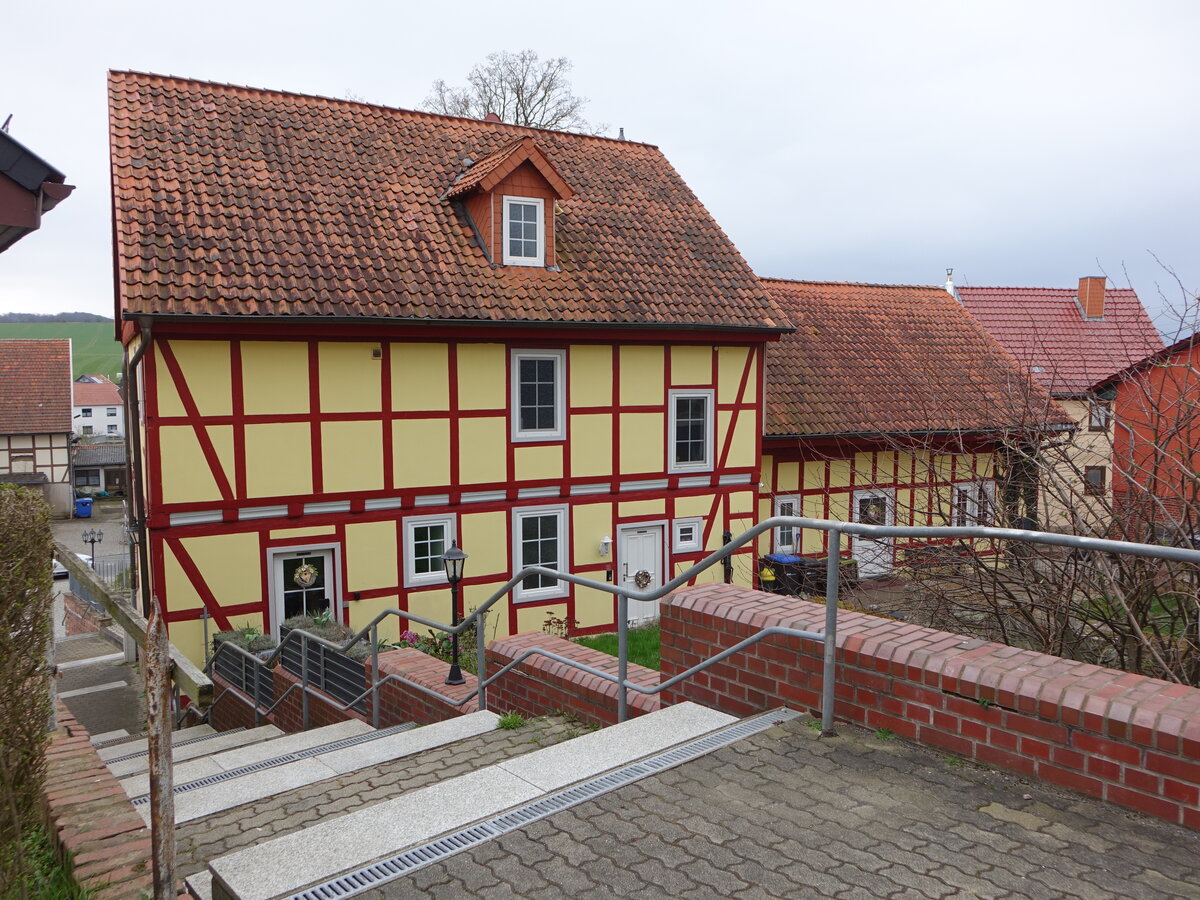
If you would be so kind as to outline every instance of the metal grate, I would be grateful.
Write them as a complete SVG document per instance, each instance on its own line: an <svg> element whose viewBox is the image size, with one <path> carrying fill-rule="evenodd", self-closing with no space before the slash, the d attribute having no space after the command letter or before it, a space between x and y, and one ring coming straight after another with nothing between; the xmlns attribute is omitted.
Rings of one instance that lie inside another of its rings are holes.
<svg viewBox="0 0 1200 900"><path fill-rule="evenodd" d="M172 749L187 746L238 732L244 731L246 728L239 727L172 743ZM105 765L109 764L143 757L148 755L148 749L105 760Z"/></svg>
<svg viewBox="0 0 1200 900"><path fill-rule="evenodd" d="M479 823L288 896L285 900L341 900L378 887L438 861L546 817L629 784L640 779L697 758L799 716L798 712L785 708L743 721L648 758L547 796Z"/></svg>
<svg viewBox="0 0 1200 900"><path fill-rule="evenodd" d="M414 729L416 723L405 723L384 729L289 753L174 786L172 793L179 794L231 780L235 778L327 753L336 751ZM131 802L135 807L149 803L149 794L134 797Z"/></svg>

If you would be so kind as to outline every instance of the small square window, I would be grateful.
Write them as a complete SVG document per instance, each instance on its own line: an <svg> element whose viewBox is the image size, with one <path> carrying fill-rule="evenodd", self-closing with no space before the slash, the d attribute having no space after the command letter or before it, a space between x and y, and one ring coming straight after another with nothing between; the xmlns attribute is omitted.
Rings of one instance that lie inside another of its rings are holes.
<svg viewBox="0 0 1200 900"><path fill-rule="evenodd" d="M95 432L93 426L89 425L82 425L82 435L91 435Z"/></svg>
<svg viewBox="0 0 1200 900"><path fill-rule="evenodd" d="M560 441L565 439L565 381L564 377L565 351L559 350L542 351L512 351L512 440L517 441Z"/></svg>
<svg viewBox="0 0 1200 900"><path fill-rule="evenodd" d="M513 197L505 196L503 200L503 260L506 265L544 266L545 253L544 216L544 200L537 198Z"/></svg>
<svg viewBox="0 0 1200 900"><path fill-rule="evenodd" d="M685 553L702 551L703 531L703 523L700 518L676 519L673 524L674 532L673 546L676 553Z"/></svg>
<svg viewBox="0 0 1200 900"><path fill-rule="evenodd" d="M404 568L405 586L410 587L447 583L442 556L455 539L454 517L449 515L409 517L404 520Z"/></svg>
<svg viewBox="0 0 1200 900"><path fill-rule="evenodd" d="M1102 496L1106 493L1107 473L1107 468L1103 466L1086 466L1084 469L1084 483L1085 493L1090 496Z"/></svg>
<svg viewBox="0 0 1200 900"><path fill-rule="evenodd" d="M793 526L782 526L775 529L774 549L776 552L795 553L797 547L798 529ZM774 516L797 516L800 506L798 497L778 497L775 499Z"/></svg>
<svg viewBox="0 0 1200 900"><path fill-rule="evenodd" d="M1112 414L1112 406L1111 401L1103 400L1092 400L1089 407L1088 431L1093 432L1105 432L1109 430Z"/></svg>
<svg viewBox="0 0 1200 900"><path fill-rule="evenodd" d="M114 407L106 408L106 413L107 417L117 417L117 409Z"/></svg>
<svg viewBox="0 0 1200 900"><path fill-rule="evenodd" d="M86 418L92 418L92 408L86 408L81 408L80 416Z"/></svg>
<svg viewBox="0 0 1200 900"><path fill-rule="evenodd" d="M668 465L668 472L675 473L698 471L710 471L713 466L713 418L712 413L713 391L669 391L669 431L670 437Z"/></svg>
<svg viewBox="0 0 1200 900"><path fill-rule="evenodd" d="M77 469L75 473L75 485L81 487L98 487L100 484L100 473L99 469Z"/></svg>
<svg viewBox="0 0 1200 900"><path fill-rule="evenodd" d="M514 572L535 565L562 571L567 567L567 509L563 506L516 509L513 513L513 552ZM515 591L518 600L544 599L567 596L567 583L546 575L534 574L524 579Z"/></svg>
<svg viewBox="0 0 1200 900"><path fill-rule="evenodd" d="M117 425L113 424L109 424L107 427L107 433L111 435L117 434L118 430Z"/></svg>

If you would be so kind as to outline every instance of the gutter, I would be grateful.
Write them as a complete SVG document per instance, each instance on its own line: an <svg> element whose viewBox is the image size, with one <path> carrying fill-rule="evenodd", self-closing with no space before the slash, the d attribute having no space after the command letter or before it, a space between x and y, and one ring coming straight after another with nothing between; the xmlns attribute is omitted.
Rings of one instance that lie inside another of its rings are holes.
<svg viewBox="0 0 1200 900"><path fill-rule="evenodd" d="M126 468L128 489L133 502L132 514L129 526L135 537L129 547L131 571L136 573L137 585L133 587L135 594L140 591L142 612L148 618L151 606L149 554L145 524L145 502L141 431L138 427L140 420L140 386L138 376L138 364L153 342L151 322L141 322L142 342L132 356L126 356L123 365L122 386L126 393L125 412L127 456Z"/></svg>

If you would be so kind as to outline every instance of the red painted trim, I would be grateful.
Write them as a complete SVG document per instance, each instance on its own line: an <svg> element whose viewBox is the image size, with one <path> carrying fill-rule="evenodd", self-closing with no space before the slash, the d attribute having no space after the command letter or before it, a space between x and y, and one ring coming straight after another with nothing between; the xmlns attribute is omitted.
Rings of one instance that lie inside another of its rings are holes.
<svg viewBox="0 0 1200 900"><path fill-rule="evenodd" d="M177 561L200 598L219 630L230 630L231 626L228 617L212 593L195 563L182 545L181 540L174 538L166 538L165 542L171 549Z"/></svg>
<svg viewBox="0 0 1200 900"><path fill-rule="evenodd" d="M262 614L264 604L260 601L236 605L222 608L224 613L228 616ZM193 621L201 619L202 609L197 607L192 609L171 611L164 613L165 620L169 623L185 621ZM228 630L226 627L217 630Z"/></svg>
<svg viewBox="0 0 1200 900"><path fill-rule="evenodd" d="M381 426L383 446L383 480L384 490L392 490L394 483L394 431L392 423L395 417L392 394L392 367L391 363L392 343L384 341L381 345L381 408L383 420Z"/></svg>
<svg viewBox="0 0 1200 900"><path fill-rule="evenodd" d="M448 396L449 410L453 412L449 417L449 481L454 491L458 491L460 483L460 467L461 451L460 426L457 414L460 405L459 392L460 388L457 346L450 343L447 347Z"/></svg>
<svg viewBox="0 0 1200 900"><path fill-rule="evenodd" d="M197 406L169 343L159 340L157 345L187 415L192 421L192 426L203 454L213 476L222 498L227 501L233 501L233 494L227 477L205 425L202 420Z"/></svg>
<svg viewBox="0 0 1200 900"><path fill-rule="evenodd" d="M314 495L323 494L323 468L320 414L320 380L319 343L311 340L308 345L309 377L309 410L312 419L310 429L312 465L312 490Z"/></svg>
<svg viewBox="0 0 1200 900"><path fill-rule="evenodd" d="M245 419L244 404L244 380L241 341L234 340L230 343L231 365L232 414L235 492L235 497L244 499L247 495L246 473Z"/></svg>

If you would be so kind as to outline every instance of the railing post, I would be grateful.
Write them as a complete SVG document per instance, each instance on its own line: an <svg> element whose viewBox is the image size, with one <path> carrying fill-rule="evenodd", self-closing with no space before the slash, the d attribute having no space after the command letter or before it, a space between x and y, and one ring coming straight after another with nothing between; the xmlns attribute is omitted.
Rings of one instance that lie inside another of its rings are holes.
<svg viewBox="0 0 1200 900"><path fill-rule="evenodd" d="M617 612L618 622L618 701L617 718L619 724L627 720L627 690L628 652L628 596L624 593L618 594Z"/></svg>
<svg viewBox="0 0 1200 900"><path fill-rule="evenodd" d="M487 710L486 690L484 684L486 677L486 637L485 622L486 612L477 610L475 614L477 650L477 662L476 671L478 695L477 702L478 710Z"/></svg>
<svg viewBox="0 0 1200 900"><path fill-rule="evenodd" d="M841 532L835 529L829 531L826 579L826 602L823 650L822 701L822 736L829 737L837 736L834 727L835 665L837 618L840 586L840 574Z"/></svg>
<svg viewBox="0 0 1200 900"><path fill-rule="evenodd" d="M260 666L254 665L244 656L239 655L242 665L243 672L242 679L242 686L246 685L249 680L246 676L246 666L250 664L253 683L251 690L252 695L254 714L254 726L258 728L261 724L261 717L259 700L260 692Z"/></svg>
<svg viewBox="0 0 1200 900"><path fill-rule="evenodd" d="M372 693L373 699L372 722L374 729L379 729L381 721L381 701L379 687L379 654L378 625L374 623L371 628L372 660Z"/></svg>
<svg viewBox="0 0 1200 900"><path fill-rule="evenodd" d="M301 636L302 702L302 730L308 730L310 725L309 668L308 637L303 632Z"/></svg>

